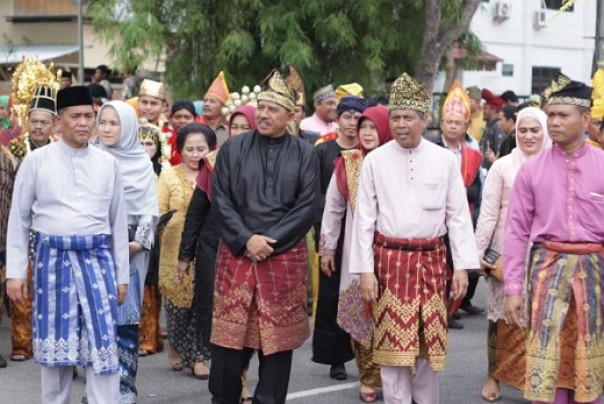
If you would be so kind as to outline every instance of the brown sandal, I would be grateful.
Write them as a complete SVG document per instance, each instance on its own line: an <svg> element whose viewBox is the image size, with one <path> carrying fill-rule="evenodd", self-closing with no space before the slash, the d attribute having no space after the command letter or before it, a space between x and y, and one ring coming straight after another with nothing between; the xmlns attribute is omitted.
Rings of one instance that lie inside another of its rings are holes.
<svg viewBox="0 0 604 404"><path fill-rule="evenodd" d="M181 371L183 370L183 366L181 358L179 354L175 350L171 349L170 350L168 354L168 359L173 371Z"/></svg>

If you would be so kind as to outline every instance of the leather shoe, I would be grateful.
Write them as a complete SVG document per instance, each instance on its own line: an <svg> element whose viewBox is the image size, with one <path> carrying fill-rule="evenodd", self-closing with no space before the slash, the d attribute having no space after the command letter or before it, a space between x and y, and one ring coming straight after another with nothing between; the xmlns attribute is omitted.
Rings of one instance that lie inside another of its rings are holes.
<svg viewBox="0 0 604 404"><path fill-rule="evenodd" d="M0 368L6 368L7 366L7 361L4 357L0 355Z"/></svg>
<svg viewBox="0 0 604 404"><path fill-rule="evenodd" d="M461 323L453 319L449 319L448 322L448 328L453 329L463 329L464 327L465 326Z"/></svg>
<svg viewBox="0 0 604 404"><path fill-rule="evenodd" d="M335 364L337 365L332 365L330 371L330 378L337 380L346 380L347 378L347 373L344 364Z"/></svg>
<svg viewBox="0 0 604 404"><path fill-rule="evenodd" d="M484 312L484 308L480 308L472 305L473 304L467 304L469 305L460 306L460 309L465 311L466 312L471 315L474 315L479 314Z"/></svg>

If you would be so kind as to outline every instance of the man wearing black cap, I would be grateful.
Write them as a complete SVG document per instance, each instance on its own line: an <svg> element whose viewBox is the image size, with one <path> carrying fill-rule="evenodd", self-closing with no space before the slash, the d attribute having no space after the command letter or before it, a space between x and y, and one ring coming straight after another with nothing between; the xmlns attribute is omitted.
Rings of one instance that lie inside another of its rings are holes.
<svg viewBox="0 0 604 404"><path fill-rule="evenodd" d="M32 151L47 145L53 141L53 131L56 118L56 92L48 87L37 87L26 112L27 120L27 132L10 142L8 148L18 163L27 157ZM10 357L12 361L24 361L32 358L32 298L29 294L23 303L14 302L9 307L12 352ZM3 210L0 214L2 214L2 220L8 220L9 210ZM31 285L32 274L29 270L28 276L29 285ZM9 206L12 192L6 196Z"/></svg>
<svg viewBox="0 0 604 404"><path fill-rule="evenodd" d="M335 260L336 272L328 274L319 272L319 288L313 337L313 352L312 361L323 364L331 365L330 377L337 380L345 380L347 375L344 363L354 359L349 334L340 328L336 321L339 292L341 257L341 250L333 256L324 258ZM358 142L357 129L357 122L367 107L367 103L364 98L357 96L345 96L340 101L337 107L338 122L337 138L318 144L315 149L319 158L321 187L320 207L317 213L315 224L315 232L317 244L321 233L321 224L325 202L325 197L334 169L334 162L336 158L342 151L356 147Z"/></svg>
<svg viewBox="0 0 604 404"><path fill-rule="evenodd" d="M7 293L12 302L23 302L28 293L27 274L30 228L34 233L33 353L35 361L41 365L42 403L69 404L73 367L85 366L87 379L86 389L89 402L113 404L119 402L119 382L116 325L117 305L122 303L126 295L129 277L127 220L122 200L123 187L117 161L109 154L88 145L95 118L91 94L85 86L75 86L59 91L57 97L58 122L62 135L59 141L33 152L21 165L16 178L8 227L7 256Z"/></svg>
<svg viewBox="0 0 604 404"><path fill-rule="evenodd" d="M503 260L506 322L527 329L525 397L533 402L578 403L601 403L604 383L604 329L603 325L604 301L603 297L604 251L602 244L604 237L604 180L604 153L586 143L584 134L590 123L591 88L559 73L544 93L547 104L547 123L549 135L554 145L524 163L515 178L505 230ZM526 306L523 295L528 299Z"/></svg>
<svg viewBox="0 0 604 404"><path fill-rule="evenodd" d="M60 88L63 89L67 88L72 86L73 82L73 77L71 72L67 71L62 71L61 73L60 84Z"/></svg>

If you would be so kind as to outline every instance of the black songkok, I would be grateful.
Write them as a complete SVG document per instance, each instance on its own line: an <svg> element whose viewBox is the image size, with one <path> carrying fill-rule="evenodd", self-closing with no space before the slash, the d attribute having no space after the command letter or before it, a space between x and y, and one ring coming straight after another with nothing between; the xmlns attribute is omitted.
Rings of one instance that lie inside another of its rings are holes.
<svg viewBox="0 0 604 404"><path fill-rule="evenodd" d="M90 91L88 87L84 86L73 86L60 90L57 94L57 111L69 107L75 106L88 105L93 106L93 99Z"/></svg>
<svg viewBox="0 0 604 404"><path fill-rule="evenodd" d="M340 101L337 106L337 115L339 116L345 112L356 112L363 113L367 107L367 101L365 98L357 96L344 96Z"/></svg>
<svg viewBox="0 0 604 404"><path fill-rule="evenodd" d="M558 73L554 78L550 86L545 89L542 93L548 105L572 105L589 108L591 107L592 88L581 82L575 81L561 73Z"/></svg>

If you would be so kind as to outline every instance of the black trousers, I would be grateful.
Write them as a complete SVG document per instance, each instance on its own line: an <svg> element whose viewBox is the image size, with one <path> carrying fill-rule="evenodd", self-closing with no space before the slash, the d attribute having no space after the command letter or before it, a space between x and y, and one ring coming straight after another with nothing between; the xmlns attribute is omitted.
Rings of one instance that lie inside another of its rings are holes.
<svg viewBox="0 0 604 404"><path fill-rule="evenodd" d="M480 277L476 271L468 272L468 285L467 292L460 306L462 307L471 305L471 300L474 296Z"/></svg>
<svg viewBox="0 0 604 404"><path fill-rule="evenodd" d="M211 345L211 366L209 382L209 390L212 395L212 404L239 404L242 388L242 375L247 368L254 351L251 347L238 350ZM266 356L260 351L258 352L259 360L259 380L253 396L253 404L285 404L290 376L293 350L289 350Z"/></svg>

